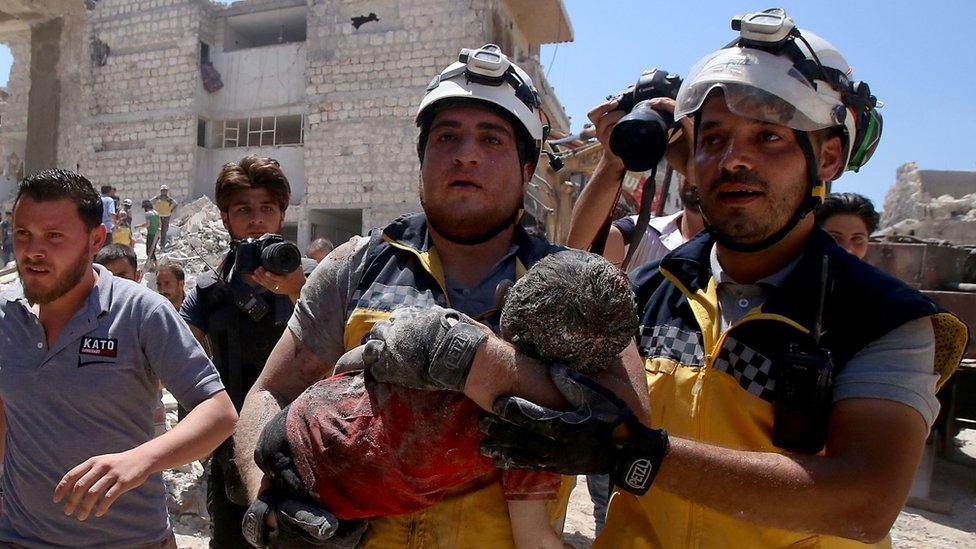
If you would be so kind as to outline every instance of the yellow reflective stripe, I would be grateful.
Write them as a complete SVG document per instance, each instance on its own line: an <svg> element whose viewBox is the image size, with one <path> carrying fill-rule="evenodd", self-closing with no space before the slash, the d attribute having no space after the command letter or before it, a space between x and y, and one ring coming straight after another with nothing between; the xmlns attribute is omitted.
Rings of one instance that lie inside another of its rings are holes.
<svg viewBox="0 0 976 549"><path fill-rule="evenodd" d="M439 285L447 304L448 308L452 308L449 295L447 291L446 283L441 262L435 248L431 247L428 252L422 252L414 248L396 241L384 233L382 236L383 240L392 246L399 249L410 252L416 256L425 270L434 277Z"/></svg>
<svg viewBox="0 0 976 549"><path fill-rule="evenodd" d="M755 313L751 312L741 318L730 326L729 330L740 325L745 322L756 320L773 320L785 323L797 330L806 335L810 335L810 330L797 322L785 316L772 313L763 313L761 312ZM755 312L757 309L753 309Z"/></svg>
<svg viewBox="0 0 976 549"><path fill-rule="evenodd" d="M678 288L686 297L695 317L699 324L703 338L703 346L706 350L705 361L705 367L711 367L717 353L730 331L747 322L758 320L770 320L784 323L806 335L810 335L810 330L788 317L778 314L761 312L762 306L754 308L724 331L720 330L721 323L718 309L717 286L716 280L712 277L705 289L692 293L671 273L662 267L658 269L663 276Z"/></svg>
<svg viewBox="0 0 976 549"><path fill-rule="evenodd" d="M518 280L524 275L527 269L521 261L520 258L516 257L515 272L515 279Z"/></svg>
<svg viewBox="0 0 976 549"><path fill-rule="evenodd" d="M671 359L660 357L649 357L644 359L644 368L647 373L665 373L673 376L679 367L698 368L697 366L682 365L677 361Z"/></svg>
<svg viewBox="0 0 976 549"><path fill-rule="evenodd" d="M720 330L717 291L717 285L713 276L710 280L705 289L692 293L671 273L661 266L659 270L663 276L678 288L686 297L701 330L703 338L703 348L712 350L719 338Z"/></svg>
<svg viewBox="0 0 976 549"><path fill-rule="evenodd" d="M722 332L717 342L716 350L721 348L730 331L748 322L759 320L769 320L784 323L806 335L810 335L810 330L793 320L785 316L777 314L771 313L753 312L761 309L761 307L753 309L744 316L729 326L729 328ZM718 353L717 352L707 355L705 361L707 367L711 367Z"/></svg>
<svg viewBox="0 0 976 549"><path fill-rule="evenodd" d="M344 351L348 351L361 345L363 335L369 332L372 326L377 322L389 318L391 312L371 309L355 308L352 312L347 320L343 336Z"/></svg>

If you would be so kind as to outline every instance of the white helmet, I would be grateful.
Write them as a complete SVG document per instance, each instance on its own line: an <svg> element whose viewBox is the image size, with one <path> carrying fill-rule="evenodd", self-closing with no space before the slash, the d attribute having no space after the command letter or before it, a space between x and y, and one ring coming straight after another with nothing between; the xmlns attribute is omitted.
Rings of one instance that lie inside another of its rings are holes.
<svg viewBox="0 0 976 549"><path fill-rule="evenodd" d="M458 61L451 64L433 79L427 87L427 92L420 104L416 118L417 125L421 127L429 110L439 102L452 99L482 101L498 106L517 120L533 142L533 161L537 158L549 128L543 124L539 115L540 107L539 96L528 74L509 60L496 44L488 44L476 50L461 49Z"/></svg>
<svg viewBox="0 0 976 549"><path fill-rule="evenodd" d="M832 44L810 31L797 29L783 11L777 9L733 19L733 28L740 31L742 37L730 46L714 52L702 59L692 68L677 94L676 119L697 112L713 90L722 89L729 110L738 115L789 127L798 131L807 132L836 127L842 129L846 151L843 167L856 171L867 162L877 145L881 132L881 118L875 109L877 102L866 83L852 83L850 78L853 71L844 58ZM777 21L779 34L772 37L772 41L749 31L750 18ZM841 176L842 168L832 179Z"/></svg>

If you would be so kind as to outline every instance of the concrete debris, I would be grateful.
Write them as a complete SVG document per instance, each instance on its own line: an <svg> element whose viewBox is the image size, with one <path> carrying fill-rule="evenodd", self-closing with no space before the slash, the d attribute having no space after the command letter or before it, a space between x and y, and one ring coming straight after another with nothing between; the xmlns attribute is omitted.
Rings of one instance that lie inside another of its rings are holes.
<svg viewBox="0 0 976 549"><path fill-rule="evenodd" d="M205 466L198 461L194 462L162 472L162 476L167 496L167 507L172 525L177 533L196 536L210 534L209 515L206 505L207 484ZM161 401L165 409L165 425L162 432L172 429L178 421L177 402L170 392L163 389Z"/></svg>
<svg viewBox="0 0 976 549"><path fill-rule="evenodd" d="M956 172L929 170L920 170L914 161L903 165L897 170L896 181L886 194L880 230L875 234L881 236L912 236L922 239L933 239L949 241L958 245L976 245L976 172ZM966 185L967 176L973 181L972 185Z"/></svg>
<svg viewBox="0 0 976 549"><path fill-rule="evenodd" d="M229 250L230 236L223 226L218 208L207 197L203 196L187 204L180 206L175 212L169 228L169 244L164 252L156 253L160 261L165 259L179 263L184 269L186 276L186 291L190 290L195 284L196 277L202 272L211 268L217 269L224 254Z"/></svg>
<svg viewBox="0 0 976 549"><path fill-rule="evenodd" d="M174 530L180 534L199 535L210 535L210 519L206 504L207 487L205 469L199 461L195 461L187 465L162 472L167 498L167 507Z"/></svg>

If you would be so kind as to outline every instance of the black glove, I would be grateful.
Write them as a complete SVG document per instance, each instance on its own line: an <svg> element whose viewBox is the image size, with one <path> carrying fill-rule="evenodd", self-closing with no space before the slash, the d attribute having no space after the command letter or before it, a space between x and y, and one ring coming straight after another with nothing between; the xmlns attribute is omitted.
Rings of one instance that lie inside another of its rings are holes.
<svg viewBox="0 0 976 549"><path fill-rule="evenodd" d="M428 308L403 308L395 310L388 319L374 324L362 354L363 362L372 378L378 381L419 389L462 391L478 347L488 336L472 319L454 310L435 306Z"/></svg>
<svg viewBox="0 0 976 549"><path fill-rule="evenodd" d="M340 521L333 515L319 506L294 499L277 497L273 490L265 490L247 510L242 521L242 530L244 538L254 547L267 548L322 547L340 549L353 549L360 543L367 526L366 521ZM278 526L272 530L267 526L267 516L274 513Z"/></svg>
<svg viewBox="0 0 976 549"><path fill-rule="evenodd" d="M551 367L552 381L574 409L562 412L540 406L519 397L500 397L493 403L493 411L497 416L483 416L478 426L486 435L481 444L481 453L493 459L495 467L553 471L563 474L610 474L614 484L629 492L642 495L648 490L658 470L668 446L666 431L650 429L641 424L624 402L611 392L584 375L557 364ZM614 432L622 426L626 427L627 437L623 443L614 442Z"/></svg>

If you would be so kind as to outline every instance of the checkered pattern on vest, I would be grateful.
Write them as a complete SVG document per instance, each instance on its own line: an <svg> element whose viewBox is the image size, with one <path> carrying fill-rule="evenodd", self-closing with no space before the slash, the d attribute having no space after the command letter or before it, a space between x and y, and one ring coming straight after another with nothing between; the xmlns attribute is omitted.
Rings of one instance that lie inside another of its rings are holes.
<svg viewBox="0 0 976 549"><path fill-rule="evenodd" d="M735 378L741 387L750 393L769 402L773 402L775 394L775 380L771 377L772 361L765 356L730 336L727 336L714 363L714 368L731 375Z"/></svg>
<svg viewBox="0 0 976 549"><path fill-rule="evenodd" d="M662 357L671 359L681 364L689 366L702 366L704 355L700 333L684 330L676 326L662 326L642 326L639 345L642 356L651 357Z"/></svg>

